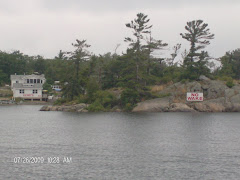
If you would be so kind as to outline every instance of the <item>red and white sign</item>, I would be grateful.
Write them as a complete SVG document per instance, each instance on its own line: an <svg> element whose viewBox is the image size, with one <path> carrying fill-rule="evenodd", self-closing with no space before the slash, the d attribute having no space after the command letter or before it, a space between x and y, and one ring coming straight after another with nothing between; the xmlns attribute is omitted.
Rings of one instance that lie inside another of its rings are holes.
<svg viewBox="0 0 240 180"><path fill-rule="evenodd" d="M203 101L203 93L199 93L191 92L193 93L190 92L188 93L187 94L187 101Z"/></svg>
<svg viewBox="0 0 240 180"><path fill-rule="evenodd" d="M33 97L35 95L31 94L23 94L24 97Z"/></svg>

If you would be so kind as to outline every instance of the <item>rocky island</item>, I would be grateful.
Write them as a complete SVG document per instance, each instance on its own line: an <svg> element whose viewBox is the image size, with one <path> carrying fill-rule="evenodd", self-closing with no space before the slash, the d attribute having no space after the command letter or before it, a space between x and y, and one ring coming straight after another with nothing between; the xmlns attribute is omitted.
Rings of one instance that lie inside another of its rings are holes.
<svg viewBox="0 0 240 180"><path fill-rule="evenodd" d="M199 81L188 82L184 83L180 82L170 85L163 86L159 86L154 90L160 95L168 94L170 95L161 98L157 98L144 101L140 102L133 108L132 112L240 112L240 84L236 84L231 88L227 87L224 81L216 80L211 80L204 76L200 76ZM83 103L79 104L68 105L54 106L43 106L40 111L56 111L79 112L88 112L87 107L89 105ZM190 102L186 101L186 92L203 92L204 96L204 101L200 102ZM121 111L118 107L110 111Z"/></svg>

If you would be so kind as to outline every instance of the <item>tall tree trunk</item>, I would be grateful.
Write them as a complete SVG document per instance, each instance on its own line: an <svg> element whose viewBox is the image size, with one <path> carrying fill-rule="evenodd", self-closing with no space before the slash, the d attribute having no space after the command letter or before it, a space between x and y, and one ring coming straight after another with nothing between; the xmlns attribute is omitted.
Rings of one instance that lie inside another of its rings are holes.
<svg viewBox="0 0 240 180"><path fill-rule="evenodd" d="M76 60L76 79L78 79L79 75L79 60Z"/></svg>
<svg viewBox="0 0 240 180"><path fill-rule="evenodd" d="M137 62L136 64L136 73L137 83L139 80L139 66Z"/></svg>

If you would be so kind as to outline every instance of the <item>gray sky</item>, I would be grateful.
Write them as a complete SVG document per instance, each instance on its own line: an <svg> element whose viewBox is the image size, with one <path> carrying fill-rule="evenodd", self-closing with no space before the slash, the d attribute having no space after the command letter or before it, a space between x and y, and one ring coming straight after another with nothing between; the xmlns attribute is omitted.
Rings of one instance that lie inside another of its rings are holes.
<svg viewBox="0 0 240 180"><path fill-rule="evenodd" d="M148 15L150 19L150 24L153 24L153 37L160 39L169 44L169 49L177 43L182 43L184 48L188 48L188 43L178 35L185 32L184 27L187 21L201 19L208 23L211 32L215 34L215 38L207 49L213 57L223 56L226 51L233 50L240 47L240 25L239 21L240 15L240 0L203 0L199 1L191 0L123 0L119 1L103 0L44 0L0 0L0 20L1 24L0 33L0 50L8 51L19 50L26 54L33 55L41 55L48 58L51 58L57 55L60 49L65 51L72 50L71 44L77 39L86 39L91 46L90 51L96 54L101 54L109 52L113 52L117 44L121 44L118 53L124 52L127 46L124 41L124 37L131 36L131 30L125 27L125 24L135 18L137 13L142 12ZM164 50L168 53L171 51Z"/></svg>

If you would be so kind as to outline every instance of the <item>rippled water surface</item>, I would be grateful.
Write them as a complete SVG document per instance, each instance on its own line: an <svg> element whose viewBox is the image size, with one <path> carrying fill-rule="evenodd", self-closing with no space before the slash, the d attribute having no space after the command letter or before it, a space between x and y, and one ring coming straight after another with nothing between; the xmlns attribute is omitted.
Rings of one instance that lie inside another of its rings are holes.
<svg viewBox="0 0 240 180"><path fill-rule="evenodd" d="M0 179L25 179L110 179L132 180L153 179L232 179L236 180L240 178L240 113L142 113L138 114L132 113L79 113L51 112L42 112L38 111L41 106L0 106ZM27 157L44 157L44 163L14 163L14 157L26 158ZM60 162L56 164L48 162L48 157L60 157ZM73 161L63 162L64 157L68 159Z"/></svg>

